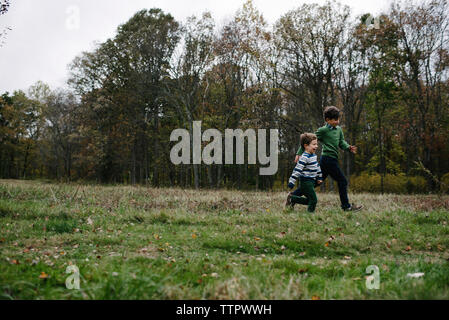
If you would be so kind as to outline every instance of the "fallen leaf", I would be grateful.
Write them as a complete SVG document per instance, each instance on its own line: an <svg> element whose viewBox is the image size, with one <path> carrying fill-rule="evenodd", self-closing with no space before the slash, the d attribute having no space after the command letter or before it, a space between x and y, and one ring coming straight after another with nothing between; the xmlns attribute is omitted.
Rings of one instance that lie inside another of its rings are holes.
<svg viewBox="0 0 449 320"><path fill-rule="evenodd" d="M439 251L444 251L444 248L439 244L438 243L437 248Z"/></svg>
<svg viewBox="0 0 449 320"><path fill-rule="evenodd" d="M351 260L351 257L349 256L344 256L344 259L347 260Z"/></svg>
<svg viewBox="0 0 449 320"><path fill-rule="evenodd" d="M408 272L407 277L414 278L419 278L423 276L424 276L425 273L409 273Z"/></svg>
<svg viewBox="0 0 449 320"><path fill-rule="evenodd" d="M211 273L211 277L213 277L217 278L218 277L218 273Z"/></svg>
<svg viewBox="0 0 449 320"><path fill-rule="evenodd" d="M313 297L312 295L312 300L320 300L320 297L315 295Z"/></svg>
<svg viewBox="0 0 449 320"><path fill-rule="evenodd" d="M46 272L41 272L40 276L38 277L41 279L47 279L48 278L48 274L44 273Z"/></svg>
<svg viewBox="0 0 449 320"><path fill-rule="evenodd" d="M326 242L324 246L327 247L329 246L329 242Z"/></svg>
<svg viewBox="0 0 449 320"><path fill-rule="evenodd" d="M299 256L305 256L306 254L306 252L303 252L299 253Z"/></svg>
<svg viewBox="0 0 449 320"><path fill-rule="evenodd" d="M156 240L160 240L161 237L157 234L154 234L154 237Z"/></svg>
<svg viewBox="0 0 449 320"><path fill-rule="evenodd" d="M92 225L93 223L92 219L89 217L88 216L87 223L88 225Z"/></svg>
<svg viewBox="0 0 449 320"><path fill-rule="evenodd" d="M405 251L410 251L412 249L411 246L407 246L405 249Z"/></svg>
<svg viewBox="0 0 449 320"><path fill-rule="evenodd" d="M196 237L198 236L194 233L190 236L194 239L198 238Z"/></svg>
<svg viewBox="0 0 449 320"><path fill-rule="evenodd" d="M19 265L20 263L18 260L14 259L12 261L11 259L11 264L14 264Z"/></svg>
<svg viewBox="0 0 449 320"><path fill-rule="evenodd" d="M258 237L254 237L255 242L256 241L260 241L262 239Z"/></svg>
<svg viewBox="0 0 449 320"><path fill-rule="evenodd" d="M308 269L306 268L301 268L297 271L300 273L304 273L308 271Z"/></svg>

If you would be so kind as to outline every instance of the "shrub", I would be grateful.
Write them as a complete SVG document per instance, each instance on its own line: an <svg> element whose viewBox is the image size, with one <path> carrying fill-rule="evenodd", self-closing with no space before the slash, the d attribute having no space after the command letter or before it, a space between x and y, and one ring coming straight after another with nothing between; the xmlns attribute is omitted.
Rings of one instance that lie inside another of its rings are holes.
<svg viewBox="0 0 449 320"><path fill-rule="evenodd" d="M441 183L440 188L441 192L445 193L449 193L449 172L445 174L444 174L441 179Z"/></svg>
<svg viewBox="0 0 449 320"><path fill-rule="evenodd" d="M418 176L414 176L410 177L403 174L395 175L387 174L384 179L384 193L391 193L401 194L410 193L424 193L429 192L430 189L425 178ZM380 174L373 174L363 173L359 176L351 175L350 186L351 190L355 192L366 192L377 193L381 192L381 178Z"/></svg>
<svg viewBox="0 0 449 320"><path fill-rule="evenodd" d="M430 191L430 189L426 179L424 177L418 176L414 176L412 177L408 177L407 185L406 185L408 194L409 193L425 193L429 191Z"/></svg>

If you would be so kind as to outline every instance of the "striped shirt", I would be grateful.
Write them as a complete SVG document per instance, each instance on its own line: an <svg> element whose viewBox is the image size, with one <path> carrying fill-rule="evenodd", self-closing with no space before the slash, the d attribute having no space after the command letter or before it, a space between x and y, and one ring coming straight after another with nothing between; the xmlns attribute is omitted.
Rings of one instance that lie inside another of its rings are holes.
<svg viewBox="0 0 449 320"><path fill-rule="evenodd" d="M316 180L322 180L322 175L320 167L318 163L316 154L311 154L304 152L301 156L295 167L289 180L289 182L294 184L298 177Z"/></svg>

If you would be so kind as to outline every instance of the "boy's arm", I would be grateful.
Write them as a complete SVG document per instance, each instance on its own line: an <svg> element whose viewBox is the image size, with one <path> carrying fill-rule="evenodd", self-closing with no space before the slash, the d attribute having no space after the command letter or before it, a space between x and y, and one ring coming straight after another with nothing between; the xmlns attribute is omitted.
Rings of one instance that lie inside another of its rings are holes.
<svg viewBox="0 0 449 320"><path fill-rule="evenodd" d="M340 128L339 146L342 150L348 150L350 147L350 145L345 141L343 132Z"/></svg>
<svg viewBox="0 0 449 320"><path fill-rule="evenodd" d="M317 181L321 181L322 183L323 179L322 177L322 173L319 163L317 166Z"/></svg>
<svg viewBox="0 0 449 320"><path fill-rule="evenodd" d="M296 181L302 172L304 168L308 161L306 157L301 156L301 157L297 163L297 164L293 170L291 177L289 179L288 186L290 189L294 187Z"/></svg>

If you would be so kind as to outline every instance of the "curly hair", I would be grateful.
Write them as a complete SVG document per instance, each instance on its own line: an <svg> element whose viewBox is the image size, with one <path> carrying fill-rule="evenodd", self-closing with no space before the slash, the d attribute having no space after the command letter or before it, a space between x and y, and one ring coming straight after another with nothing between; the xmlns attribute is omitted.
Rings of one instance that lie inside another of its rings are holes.
<svg viewBox="0 0 449 320"><path fill-rule="evenodd" d="M303 133L305 134L301 134L300 139L300 143L303 148L304 148L304 145L309 145L312 141L317 139L317 136L315 134L311 133Z"/></svg>
<svg viewBox="0 0 449 320"><path fill-rule="evenodd" d="M337 107L333 106L329 106L325 108L324 113L324 118L327 119L333 119L338 120L340 115L340 111Z"/></svg>

